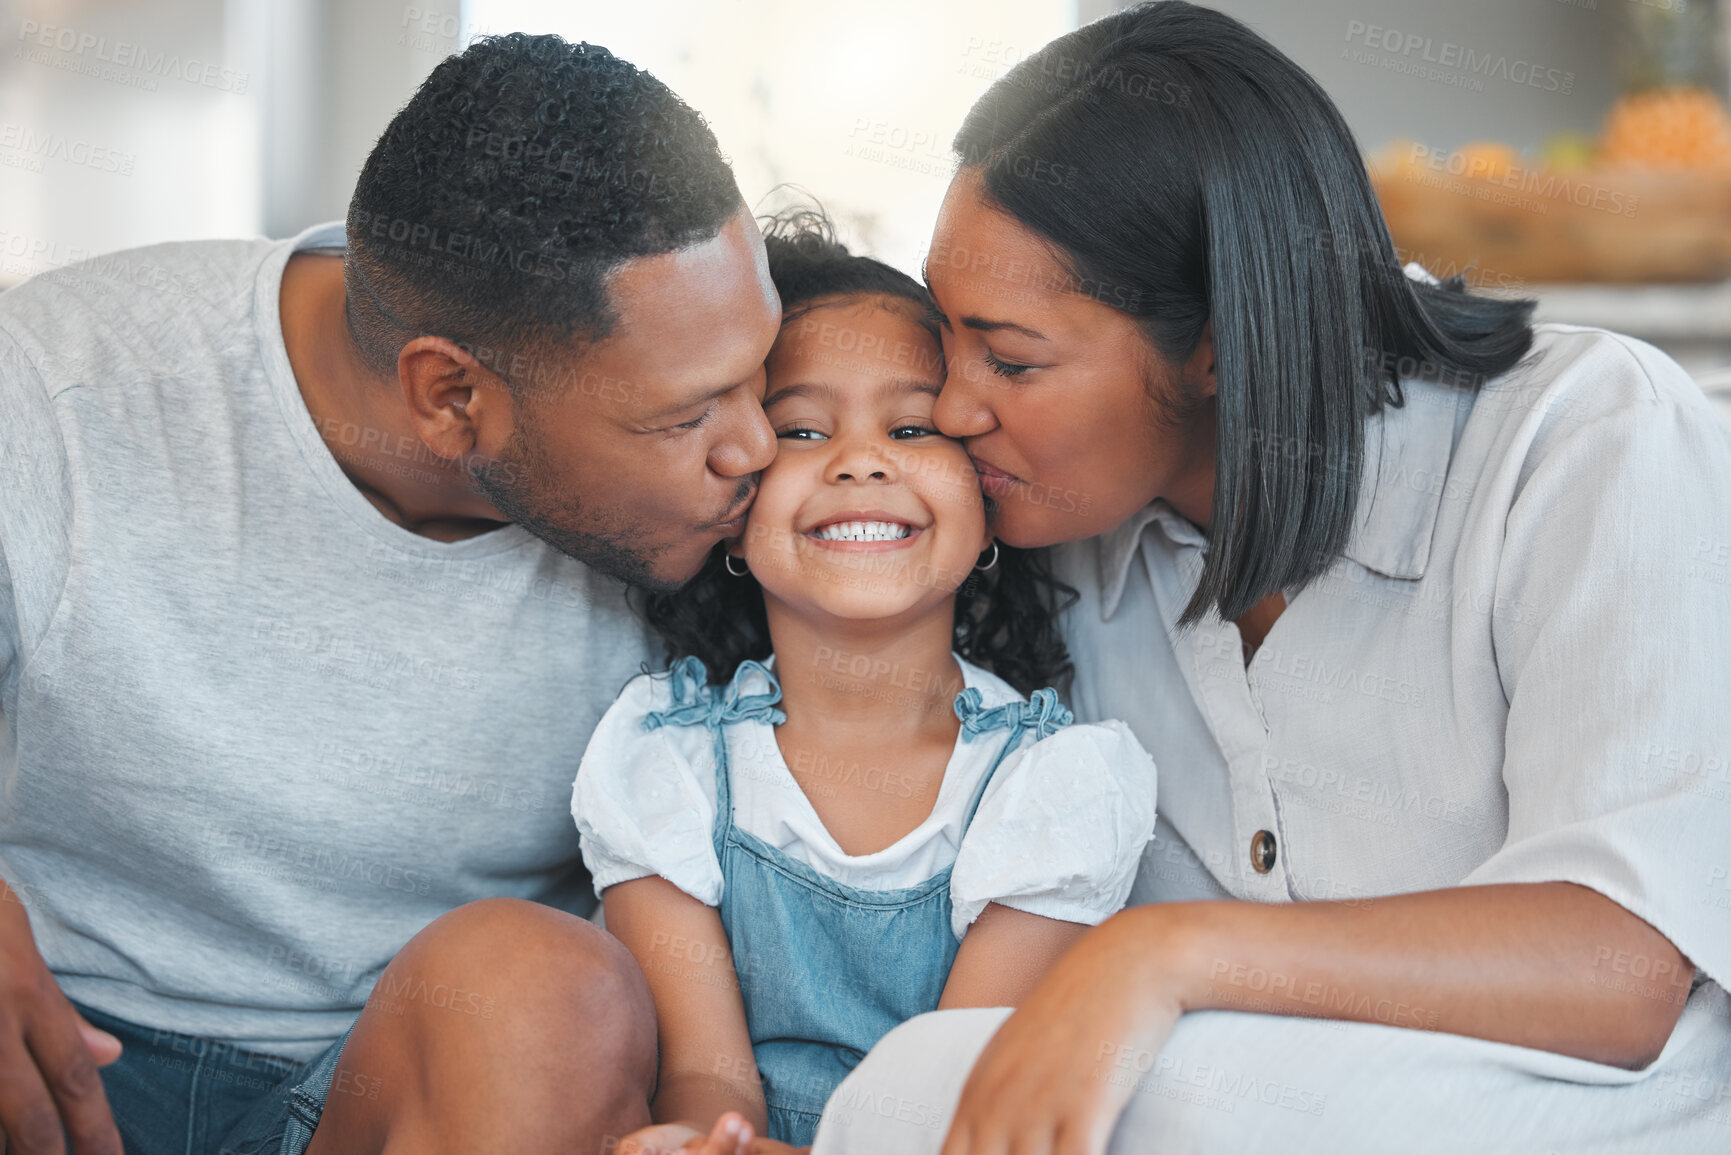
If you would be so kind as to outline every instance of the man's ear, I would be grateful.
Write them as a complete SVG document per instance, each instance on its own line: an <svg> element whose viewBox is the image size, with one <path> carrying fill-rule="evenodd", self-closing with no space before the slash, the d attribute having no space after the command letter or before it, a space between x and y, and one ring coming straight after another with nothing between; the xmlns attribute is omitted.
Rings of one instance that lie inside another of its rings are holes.
<svg viewBox="0 0 1731 1155"><path fill-rule="evenodd" d="M443 337L419 336L406 343L398 355L398 376L409 414L422 441L439 456L453 461L478 453L488 458L496 457L516 426L511 394L505 382L457 344Z"/></svg>

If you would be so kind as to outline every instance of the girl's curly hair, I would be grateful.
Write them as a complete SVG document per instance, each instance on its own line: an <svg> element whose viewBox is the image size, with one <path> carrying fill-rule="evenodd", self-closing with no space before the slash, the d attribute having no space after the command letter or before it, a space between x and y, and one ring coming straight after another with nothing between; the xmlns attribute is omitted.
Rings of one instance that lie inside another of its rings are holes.
<svg viewBox="0 0 1731 1155"><path fill-rule="evenodd" d="M953 647L962 657L993 672L1025 695L1050 684L1065 690L1073 669L1055 617L1076 599L1075 591L1053 577L1045 550L1022 550L999 543L997 565L972 572L957 592ZM726 572L724 545L718 545L692 580L674 593L632 589L630 603L661 636L670 662L692 654L704 662L712 684L726 684L746 659L764 660L772 651L762 590L752 575L737 577ZM821 208L801 206L763 220L770 273L782 300L784 325L826 299L857 294L884 295L904 299L917 307L916 319L937 338L934 304L921 284L885 263L852 253L836 239L834 227Z"/></svg>

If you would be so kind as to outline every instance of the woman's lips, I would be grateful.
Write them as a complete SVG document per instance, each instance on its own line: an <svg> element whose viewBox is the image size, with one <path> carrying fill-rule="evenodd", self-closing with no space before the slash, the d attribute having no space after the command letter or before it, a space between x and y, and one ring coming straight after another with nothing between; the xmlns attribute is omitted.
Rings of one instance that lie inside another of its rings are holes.
<svg viewBox="0 0 1731 1155"><path fill-rule="evenodd" d="M990 497L1001 500L1009 494L1016 484L1020 484L1022 479L1001 470L980 458L971 458L979 477L982 490Z"/></svg>

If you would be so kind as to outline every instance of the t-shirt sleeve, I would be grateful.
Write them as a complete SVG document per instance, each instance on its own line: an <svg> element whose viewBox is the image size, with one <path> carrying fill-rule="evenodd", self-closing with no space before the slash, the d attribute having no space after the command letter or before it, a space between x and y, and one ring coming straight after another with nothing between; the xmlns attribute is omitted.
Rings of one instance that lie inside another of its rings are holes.
<svg viewBox="0 0 1731 1155"><path fill-rule="evenodd" d="M708 728L679 726L644 729L645 715L669 705L665 676L642 675L630 681L599 722L583 755L573 790L572 808L579 834L581 852L598 894L617 883L657 874L708 906L719 905L723 879L713 843L715 812L714 768Z"/></svg>
<svg viewBox="0 0 1731 1155"><path fill-rule="evenodd" d="M0 537L0 690L8 684L18 663L20 648L15 603L9 571L6 562L4 540ZM4 713L5 694L0 693L0 714Z"/></svg>
<svg viewBox="0 0 1731 1155"><path fill-rule="evenodd" d="M997 770L962 841L952 875L952 928L959 939L990 902L1063 921L1095 925L1123 907L1155 824L1156 772L1152 759L1122 722L1072 725L1010 754Z"/></svg>
<svg viewBox="0 0 1731 1155"><path fill-rule="evenodd" d="M23 351L4 329L0 329L0 688L9 687L43 631L64 586L69 560L71 501L68 460L64 440L40 374Z"/></svg>
<svg viewBox="0 0 1731 1155"><path fill-rule="evenodd" d="M1508 515L1504 556L1496 578L1499 600L1522 610L1493 619L1497 664L1508 702L1503 767L1509 818L1505 844L1462 881L1466 884L1570 881L1598 891L1650 923L1721 986L1731 983L1731 666L1731 438L1704 405L1661 395L1584 423L1560 435L1531 469ZM1673 364L1646 357L1649 374L1682 373Z"/></svg>

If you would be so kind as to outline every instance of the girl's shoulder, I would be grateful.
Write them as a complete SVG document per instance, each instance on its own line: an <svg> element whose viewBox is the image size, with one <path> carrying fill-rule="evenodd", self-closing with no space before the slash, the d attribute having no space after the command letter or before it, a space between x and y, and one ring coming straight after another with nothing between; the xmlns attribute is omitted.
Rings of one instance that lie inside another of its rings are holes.
<svg viewBox="0 0 1731 1155"><path fill-rule="evenodd" d="M1114 720L1086 723L1075 722L1073 713L1062 703L1054 687L1041 688L1025 696L1002 679L956 655L964 676L964 688L956 695L955 710L962 723L963 741L989 732L1019 730L1016 748L1005 760L999 773L1021 774L1040 773L1042 767L1086 765L1095 774L1128 780L1139 794L1142 783L1154 781L1154 765L1145 748L1123 722Z"/></svg>
<svg viewBox="0 0 1731 1155"><path fill-rule="evenodd" d="M987 904L995 902L1054 919L1092 925L1124 906L1142 854L1154 833L1158 779L1153 761L1123 722L1066 724L1025 741L1005 757L984 791L980 806L964 835L952 876L952 928L959 937ZM1027 701L1035 706L1048 691L1039 691Z"/></svg>
<svg viewBox="0 0 1731 1155"><path fill-rule="evenodd" d="M711 684L706 666L696 656L686 656L663 671L646 671L628 680L606 714L615 725L633 723L642 730L651 731L665 727L705 726L713 722L723 724L761 715L779 722L780 711L774 708L781 698L781 688L772 669L757 661L744 661L726 684Z"/></svg>

